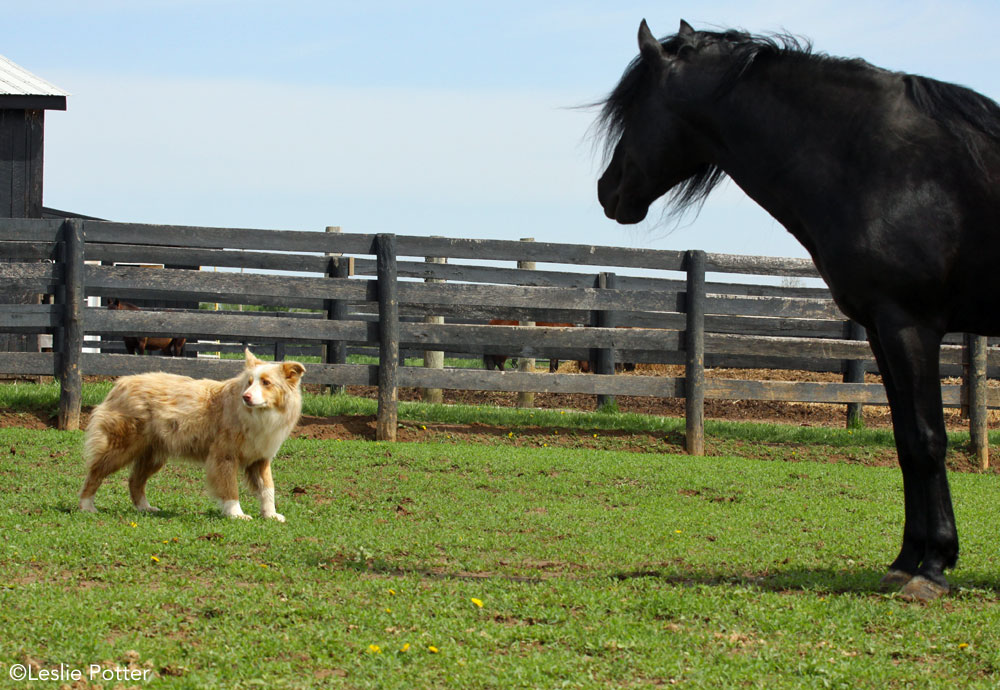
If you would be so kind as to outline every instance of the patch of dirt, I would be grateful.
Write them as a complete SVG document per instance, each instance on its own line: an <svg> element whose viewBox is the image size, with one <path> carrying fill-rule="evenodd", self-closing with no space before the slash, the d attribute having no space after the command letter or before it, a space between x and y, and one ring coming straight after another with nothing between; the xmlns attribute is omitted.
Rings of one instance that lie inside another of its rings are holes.
<svg viewBox="0 0 1000 690"><path fill-rule="evenodd" d="M461 444L477 443L540 447L577 447L649 452L683 453L683 434L640 434L609 430L590 430L544 427L521 427L515 430L483 424L460 424L400 421L398 441L426 441ZM845 425L846 405L838 404L706 400L705 419L726 420L841 428ZM766 459L830 462L841 461L880 466L897 464L893 448L836 448L787 443L773 444L721 440L706 438L707 455L736 455ZM303 438L330 440L375 440L375 416L344 416L326 417L304 416L292 436ZM705 371L708 378L832 382L843 380L840 375L801 371L714 369ZM684 416L684 400L627 396L616 397L619 411L680 418ZM500 392L444 390L444 403L515 408L519 394ZM534 408L579 411L595 410L595 395L538 393L534 397ZM55 428L56 419L47 411L15 412L0 410L0 427ZM888 407L868 405L863 409L866 428L892 428ZM949 450L948 468L963 471L978 471L972 459L960 449ZM639 365L635 374L683 376L683 366ZM945 409L948 430L967 430L968 424L957 409ZM348 394L375 399L375 387L348 387ZM401 401L419 401L422 395L418 389L400 389ZM994 428L1000 420L1000 409L988 412L988 422ZM573 373L576 363L564 363L559 372ZM82 424L88 423L90 409L83 409ZM878 376L868 375L867 382L880 382ZM319 393L318 387L306 387Z"/></svg>

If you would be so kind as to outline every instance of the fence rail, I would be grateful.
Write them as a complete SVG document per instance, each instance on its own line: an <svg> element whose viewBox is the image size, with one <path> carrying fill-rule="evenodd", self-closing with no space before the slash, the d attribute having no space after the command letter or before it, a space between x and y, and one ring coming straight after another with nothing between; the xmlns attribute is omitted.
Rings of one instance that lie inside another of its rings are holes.
<svg viewBox="0 0 1000 690"><path fill-rule="evenodd" d="M707 273L815 278L816 270L807 260L511 241L149 225L87 220L40 220L0 219L0 254L11 262L0 264L0 287L57 296L54 304L0 305L0 332L53 334L56 353L0 353L0 374L58 375L63 382L62 424L72 426L80 408L76 382L82 374L115 375L160 369L199 376L224 377L238 364L191 358L172 360L86 352L84 337L173 336L276 347L279 354L299 345L325 353L321 364L309 366L309 381L332 386L379 385L379 437L394 438L396 387L594 394L606 401L619 394L686 398L688 451L701 453L703 403L706 398L844 403L857 412L862 404L885 404L882 385L864 382L863 374L877 369L860 329L845 318L824 287L707 280ZM596 375L550 374L399 366L400 351L445 351L469 355L590 360ZM952 334L941 351L942 374L965 377L967 384L944 386L945 405L1000 406L1000 395L982 385L986 367L998 370L1000 355L981 340L966 348L961 334ZM276 319L273 313L188 311L160 307L141 311L117 311L83 306L89 296L296 308L312 311ZM705 379L704 368L715 366L801 369L844 373L844 383ZM613 374L617 362L684 364L684 377ZM379 365L348 365L345 359L347 348L378 348ZM566 326L490 326L490 319L571 324ZM512 262L554 264L536 271L509 267ZM564 269L566 265L593 267L593 272Z"/></svg>

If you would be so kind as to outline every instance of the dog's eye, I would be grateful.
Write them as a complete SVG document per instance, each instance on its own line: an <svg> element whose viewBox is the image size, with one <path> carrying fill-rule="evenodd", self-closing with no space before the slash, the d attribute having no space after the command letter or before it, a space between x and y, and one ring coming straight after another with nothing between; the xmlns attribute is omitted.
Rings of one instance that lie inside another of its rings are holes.
<svg viewBox="0 0 1000 690"><path fill-rule="evenodd" d="M271 385L271 384L270 380L266 379L261 379L261 385L266 387Z"/></svg>

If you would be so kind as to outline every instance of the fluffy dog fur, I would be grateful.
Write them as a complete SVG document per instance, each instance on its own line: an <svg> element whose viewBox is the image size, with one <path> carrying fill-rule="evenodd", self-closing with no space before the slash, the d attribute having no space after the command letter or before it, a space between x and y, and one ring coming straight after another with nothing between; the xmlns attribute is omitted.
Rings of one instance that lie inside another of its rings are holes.
<svg viewBox="0 0 1000 690"><path fill-rule="evenodd" d="M139 511L158 511L146 500L145 484L172 456L205 463L210 490L220 502L223 515L250 520L241 510L238 493L240 470L244 472L249 486L260 501L262 517L285 521L275 510L270 462L301 416L300 379L305 370L299 362L264 363L245 350L246 366L240 375L225 381L201 380L161 372L121 377L105 399L94 411L87 429L85 446L88 474L80 495L79 509L95 513L94 494L107 476L131 464L129 487L132 501Z"/></svg>

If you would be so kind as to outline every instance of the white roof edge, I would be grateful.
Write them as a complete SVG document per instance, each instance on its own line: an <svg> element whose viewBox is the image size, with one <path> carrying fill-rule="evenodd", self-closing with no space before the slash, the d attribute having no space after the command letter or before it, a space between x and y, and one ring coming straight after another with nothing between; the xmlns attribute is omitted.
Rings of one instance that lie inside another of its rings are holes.
<svg viewBox="0 0 1000 690"><path fill-rule="evenodd" d="M71 94L26 70L2 55L0 55L0 95L33 96L67 96Z"/></svg>

